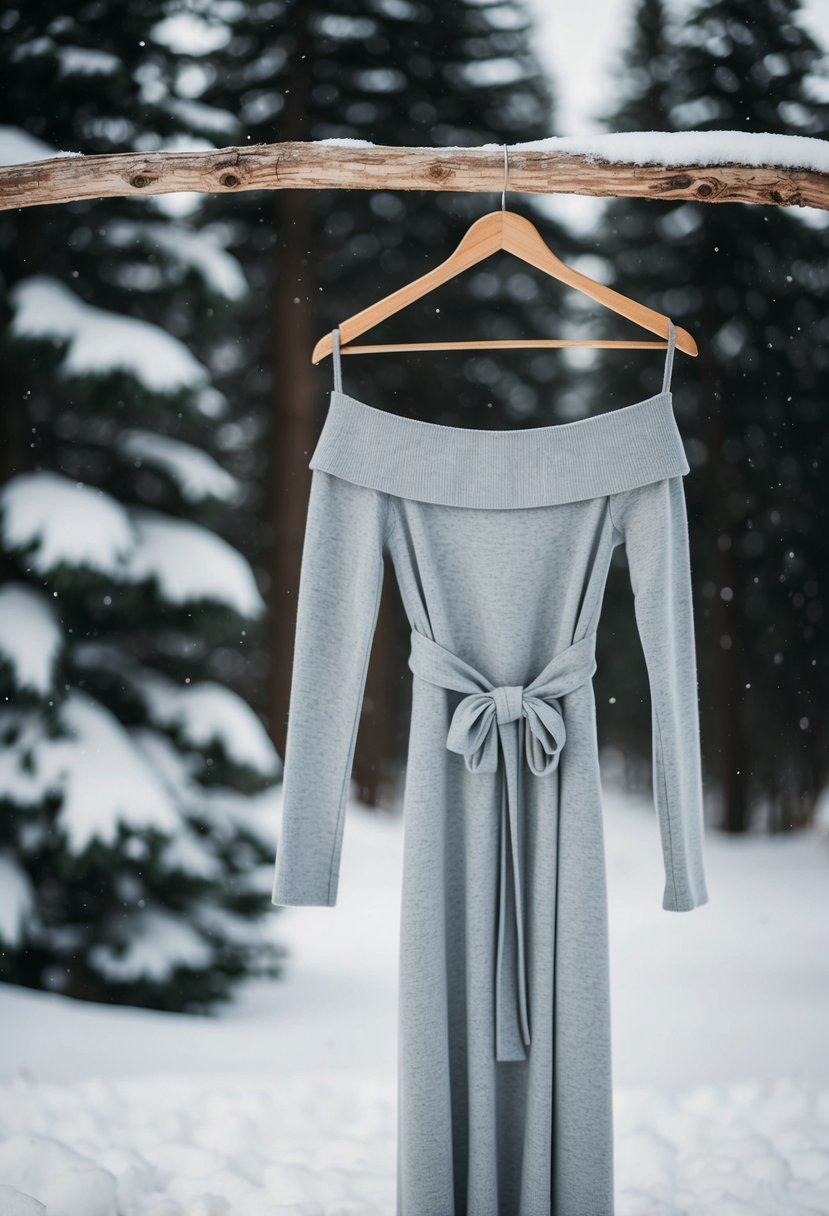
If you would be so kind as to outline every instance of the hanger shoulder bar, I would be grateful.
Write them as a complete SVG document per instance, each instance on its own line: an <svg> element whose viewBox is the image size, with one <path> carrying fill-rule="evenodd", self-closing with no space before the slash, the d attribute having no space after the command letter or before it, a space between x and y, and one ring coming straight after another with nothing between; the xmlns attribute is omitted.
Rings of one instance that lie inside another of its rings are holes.
<svg viewBox="0 0 829 1216"><path fill-rule="evenodd" d="M492 349L540 349L574 347L586 347L624 349L667 349L667 342L643 340L565 339L506 339L498 340L441 341L414 343L365 344L341 347L340 353L344 355L412 351L465 350ZM699 353L692 337L693 349L686 352L693 355ZM677 348L679 343L677 330Z"/></svg>

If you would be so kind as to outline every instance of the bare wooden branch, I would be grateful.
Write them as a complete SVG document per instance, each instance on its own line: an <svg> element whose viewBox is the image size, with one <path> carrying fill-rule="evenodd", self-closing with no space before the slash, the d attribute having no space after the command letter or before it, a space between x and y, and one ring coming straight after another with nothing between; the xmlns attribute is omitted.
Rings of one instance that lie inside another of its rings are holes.
<svg viewBox="0 0 829 1216"><path fill-rule="evenodd" d="M176 192L227 193L255 190L314 189L418 190L501 193L504 175L502 150L390 147L370 145L290 142L193 152L128 153L87 156L64 156L0 168L0 210L105 197L128 197ZM736 202L829 209L829 173L783 165L634 164L557 151L509 149L509 193L570 194L690 200L711 203Z"/></svg>

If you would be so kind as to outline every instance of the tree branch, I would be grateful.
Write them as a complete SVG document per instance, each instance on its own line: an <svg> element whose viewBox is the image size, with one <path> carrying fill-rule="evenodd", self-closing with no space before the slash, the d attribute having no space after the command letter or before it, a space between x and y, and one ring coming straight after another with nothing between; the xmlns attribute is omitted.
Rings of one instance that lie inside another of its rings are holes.
<svg viewBox="0 0 829 1216"><path fill-rule="evenodd" d="M223 148L210 151L68 155L0 168L0 210L105 197L129 197L177 192L226 193L255 190L313 189L420 190L500 193L504 183L504 151L490 148L425 148L380 146L357 143L298 142ZM783 164L699 163L636 163L623 157L597 160L595 153L510 148L508 193L570 194L692 200L709 203L735 202L829 209L829 172Z"/></svg>

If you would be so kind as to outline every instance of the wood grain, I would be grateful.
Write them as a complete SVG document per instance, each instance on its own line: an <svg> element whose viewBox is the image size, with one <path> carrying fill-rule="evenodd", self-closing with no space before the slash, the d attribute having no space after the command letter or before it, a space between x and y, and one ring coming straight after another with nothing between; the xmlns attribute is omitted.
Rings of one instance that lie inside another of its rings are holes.
<svg viewBox="0 0 829 1216"><path fill-rule="evenodd" d="M0 168L0 210L106 197L126 197L177 192L226 193L255 190L308 189L415 190L501 193L504 175L502 150L327 145L316 142L288 142L180 153L126 153L85 156L66 156ZM829 173L772 165L679 165L617 163L564 152L509 150L509 193L566 194L688 200L710 203L742 202L773 206L800 206L829 209Z"/></svg>

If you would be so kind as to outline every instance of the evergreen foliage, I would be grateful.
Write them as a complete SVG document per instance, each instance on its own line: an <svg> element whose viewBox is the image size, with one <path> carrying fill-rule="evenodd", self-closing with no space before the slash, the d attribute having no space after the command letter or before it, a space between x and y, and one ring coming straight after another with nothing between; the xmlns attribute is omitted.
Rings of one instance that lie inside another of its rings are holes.
<svg viewBox="0 0 829 1216"><path fill-rule="evenodd" d="M232 415L208 355L247 290L243 272L224 246L220 227L197 229L175 199L93 201L6 213L0 219L0 265L5 313L2 347L3 484L0 490L0 848L4 877L0 906L0 979L89 999L203 1012L227 997L240 977L278 972L279 952L270 940L270 882L275 834L267 796L280 762L257 715L231 687L228 677L265 607L248 560L222 537L232 505L244 497L244 486L222 467L213 437ZM50 149L93 152L209 145L209 136L229 131L234 121L192 101L184 62L154 34L169 14L157 0L124 6L104 0L75 9L37 0L5 9L0 56L3 136L41 156Z"/></svg>

